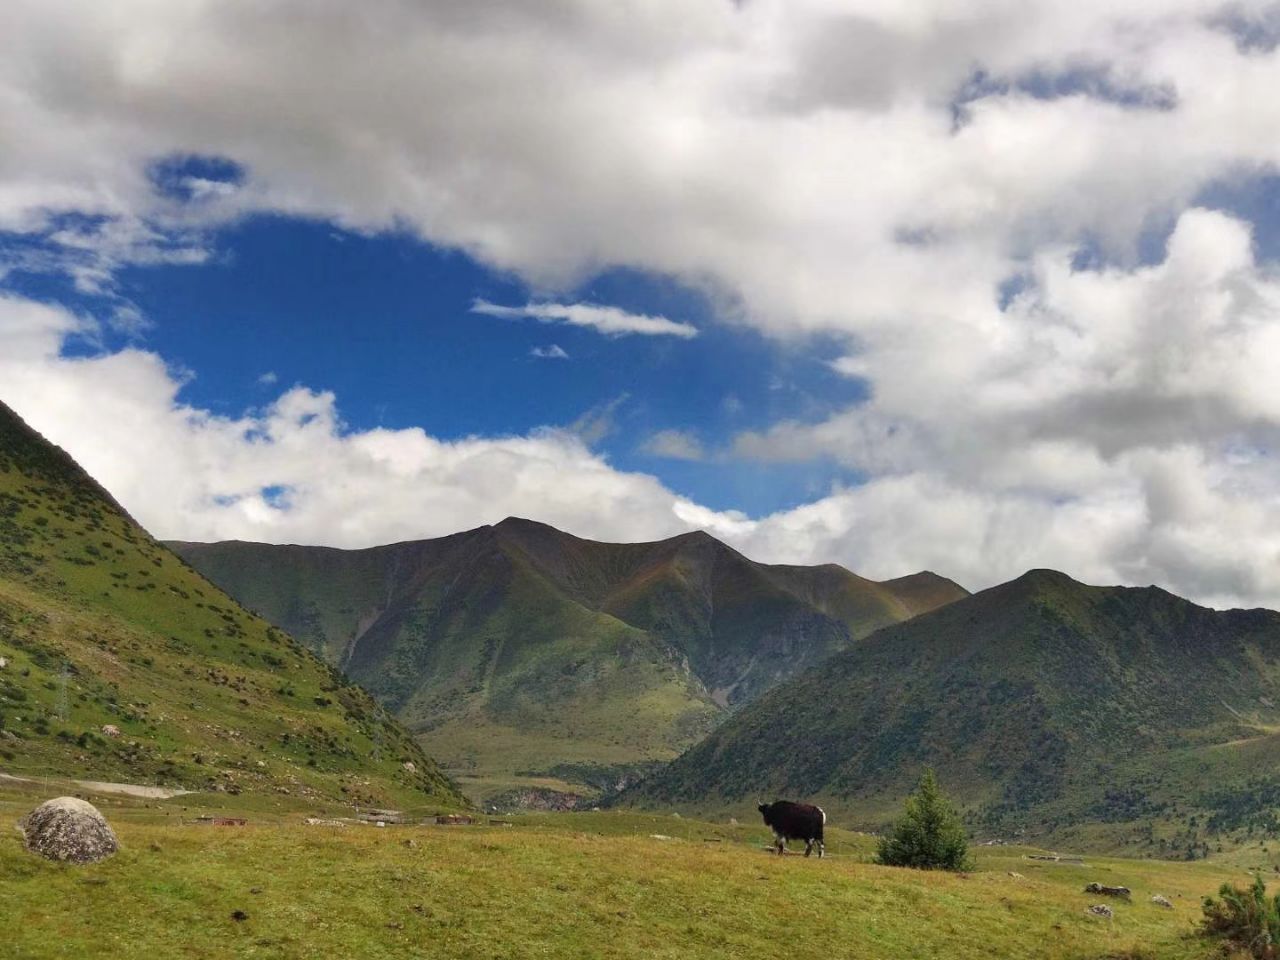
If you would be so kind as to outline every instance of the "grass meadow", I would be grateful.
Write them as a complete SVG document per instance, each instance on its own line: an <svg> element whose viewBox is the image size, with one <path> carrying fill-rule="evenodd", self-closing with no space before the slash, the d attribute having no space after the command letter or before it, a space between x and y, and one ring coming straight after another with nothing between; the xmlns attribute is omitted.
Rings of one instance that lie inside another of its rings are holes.
<svg viewBox="0 0 1280 960"><path fill-rule="evenodd" d="M1084 865L1028 859L1029 848L979 847L975 873L949 876L872 865L873 837L832 829L826 859L769 855L764 828L653 815L611 812L532 815L473 826L307 826L302 821L308 810L255 806L251 797L190 795L163 802L91 796L115 826L123 847L117 856L100 864L75 867L43 861L24 850L14 822L44 795L37 786L0 786L0 913L5 919L0 955L17 960L60 957L219 958L528 958L932 958L936 957L1183 958L1221 956L1220 949L1194 935L1200 899L1225 880L1248 880L1243 866L1212 861L1189 863L1088 857ZM1090 880L1133 888L1132 903L1109 901L1116 915L1108 921L1086 913L1099 898L1081 891ZM250 818L246 827L207 827L186 822L203 812L240 813ZM1173 910L1150 903L1156 892L1170 898Z"/></svg>

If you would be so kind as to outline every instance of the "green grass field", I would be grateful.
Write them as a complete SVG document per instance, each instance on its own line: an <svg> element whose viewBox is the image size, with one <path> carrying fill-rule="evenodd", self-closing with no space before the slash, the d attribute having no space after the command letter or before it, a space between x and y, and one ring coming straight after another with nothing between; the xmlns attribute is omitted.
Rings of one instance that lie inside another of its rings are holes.
<svg viewBox="0 0 1280 960"><path fill-rule="evenodd" d="M1212 957L1222 952L1193 934L1201 897L1226 880L1248 880L1239 865L1089 858L1085 866L1029 860L1021 847L979 848L977 872L958 876L883 868L871 864L872 837L832 829L826 860L771 856L762 849L766 831L754 823L737 826L664 816L605 812L517 817L510 826L439 827L303 826L304 809L271 807L246 796L193 795L162 802L94 797L121 837L122 851L104 863L79 868L50 863L25 852L13 822L43 796L38 787L0 786L0 914L6 921L0 954L7 958L97 957L438 958L726 958ZM1089 880L1132 887L1133 903L1113 902L1114 920L1099 920L1085 913L1099 898L1080 891ZM241 828L198 826L180 821L237 802L251 824ZM1170 897L1175 909L1162 909L1149 902L1155 892Z"/></svg>

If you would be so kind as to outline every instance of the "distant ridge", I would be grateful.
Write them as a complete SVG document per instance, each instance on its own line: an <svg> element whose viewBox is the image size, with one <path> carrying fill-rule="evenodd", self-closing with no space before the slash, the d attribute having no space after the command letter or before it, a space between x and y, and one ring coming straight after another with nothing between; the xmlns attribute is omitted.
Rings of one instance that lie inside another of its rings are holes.
<svg viewBox="0 0 1280 960"><path fill-rule="evenodd" d="M968 595L957 584L928 572L877 584L836 565L813 567L758 564L702 531L650 543L616 544L582 539L533 521L510 517L500 523L441 538L356 550L230 542L169 544L176 552L250 608L290 632L373 691L455 770L517 782L520 774L578 779L585 771L669 759L707 733L730 710L875 630Z"/></svg>

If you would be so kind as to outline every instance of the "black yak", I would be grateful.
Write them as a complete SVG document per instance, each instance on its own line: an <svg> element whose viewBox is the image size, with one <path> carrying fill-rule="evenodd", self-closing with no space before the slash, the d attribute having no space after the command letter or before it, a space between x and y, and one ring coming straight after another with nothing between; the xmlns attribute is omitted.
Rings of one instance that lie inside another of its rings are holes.
<svg viewBox="0 0 1280 960"><path fill-rule="evenodd" d="M762 803L757 806L766 824L774 833L777 851L780 855L785 853L785 842L790 839L806 841L805 856L809 856L816 842L819 858L823 857L825 852L824 837L825 813L820 807L783 800L778 800L771 804Z"/></svg>

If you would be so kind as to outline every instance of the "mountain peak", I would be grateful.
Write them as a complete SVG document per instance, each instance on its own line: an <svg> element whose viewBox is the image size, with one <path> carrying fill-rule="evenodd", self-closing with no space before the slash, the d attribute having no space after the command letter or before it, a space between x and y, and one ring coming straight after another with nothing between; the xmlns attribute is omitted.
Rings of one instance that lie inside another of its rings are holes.
<svg viewBox="0 0 1280 960"><path fill-rule="evenodd" d="M1011 582L1028 586L1051 586L1055 587L1072 586L1084 586L1082 584L1063 572L1049 568L1032 568Z"/></svg>
<svg viewBox="0 0 1280 960"><path fill-rule="evenodd" d="M544 523L530 519L513 515L509 515L494 525L495 528L506 528L533 527L551 529L555 529Z"/></svg>

